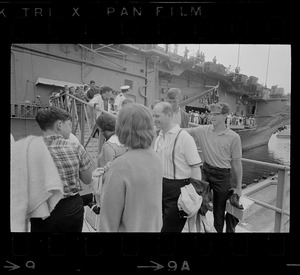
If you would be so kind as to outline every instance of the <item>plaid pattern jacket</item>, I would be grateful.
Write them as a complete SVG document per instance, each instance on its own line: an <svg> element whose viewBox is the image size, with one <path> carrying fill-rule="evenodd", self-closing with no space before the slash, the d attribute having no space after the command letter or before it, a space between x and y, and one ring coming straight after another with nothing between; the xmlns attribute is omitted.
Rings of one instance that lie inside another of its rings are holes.
<svg viewBox="0 0 300 275"><path fill-rule="evenodd" d="M92 164L85 150L81 144L76 144L66 139L61 135L54 134L44 137L43 139L47 146L57 168L63 184L64 197L68 197L76 194L82 189L79 178L79 172L84 171L90 168Z"/></svg>

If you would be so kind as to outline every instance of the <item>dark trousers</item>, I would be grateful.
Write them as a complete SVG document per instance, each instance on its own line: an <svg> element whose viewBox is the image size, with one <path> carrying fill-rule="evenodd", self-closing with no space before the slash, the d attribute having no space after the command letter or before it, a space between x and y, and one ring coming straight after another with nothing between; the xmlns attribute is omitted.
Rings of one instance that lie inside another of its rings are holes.
<svg viewBox="0 0 300 275"><path fill-rule="evenodd" d="M59 201L51 213L49 217L43 220L40 218L31 218L31 232L82 232L84 212L83 202L81 196L77 194L77 195L62 199Z"/></svg>
<svg viewBox="0 0 300 275"><path fill-rule="evenodd" d="M231 187L230 184L230 180L231 174L229 169L220 168L212 166L204 162L202 169L202 179L210 183L210 187L213 191L213 206L214 226L217 232L222 233L224 225L224 220L226 220L226 232L235 232L235 228L239 220L227 212L225 218L226 201L228 197L229 191Z"/></svg>
<svg viewBox="0 0 300 275"><path fill-rule="evenodd" d="M186 218L180 217L179 210L177 204L179 196L181 192L180 188L190 183L190 179L180 180L174 180L163 178L163 189L162 200L163 206L162 204L163 214L163 226L161 232L181 232L186 222Z"/></svg>
<svg viewBox="0 0 300 275"><path fill-rule="evenodd" d="M81 195L81 197L83 202L83 206L85 206L89 205L89 203L93 202L93 193L87 193L89 194Z"/></svg>

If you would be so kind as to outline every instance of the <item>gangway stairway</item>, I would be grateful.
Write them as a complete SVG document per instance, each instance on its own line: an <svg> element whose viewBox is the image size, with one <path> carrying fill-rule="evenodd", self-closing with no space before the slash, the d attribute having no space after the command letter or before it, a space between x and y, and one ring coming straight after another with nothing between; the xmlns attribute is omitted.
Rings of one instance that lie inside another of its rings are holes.
<svg viewBox="0 0 300 275"><path fill-rule="evenodd" d="M99 139L97 138L91 138L89 142L86 146L85 148L89 155L92 159L96 166L97 162L97 159L99 147ZM84 125L84 141L87 141L90 137L92 133L92 130L86 122ZM81 134L79 127L77 127L77 131L73 134L80 140Z"/></svg>
<svg viewBox="0 0 300 275"><path fill-rule="evenodd" d="M104 141L104 136L100 133L95 136L94 134L96 127L90 124L90 120L88 116L89 108L88 103L72 95L67 94L65 95L61 95L52 99L51 100L51 105L62 109L66 110L71 113L72 117L72 132L78 139L82 145L83 145L95 166L97 166L97 157L101 149L102 145ZM81 120L80 118L81 123L78 122L78 115L77 111L78 105L75 103L81 103L82 107L81 112ZM108 113L106 111L100 108L94 108L104 113ZM65 105L68 100L68 106ZM83 129L83 135L81 130L81 129ZM64 96L67 98L63 99L63 97ZM112 116L116 116L111 114Z"/></svg>

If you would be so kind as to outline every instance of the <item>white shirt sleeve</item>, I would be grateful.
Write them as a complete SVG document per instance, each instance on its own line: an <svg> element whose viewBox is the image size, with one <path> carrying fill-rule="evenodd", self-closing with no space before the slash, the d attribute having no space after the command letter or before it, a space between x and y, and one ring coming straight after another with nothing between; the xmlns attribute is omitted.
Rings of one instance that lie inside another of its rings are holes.
<svg viewBox="0 0 300 275"><path fill-rule="evenodd" d="M184 138L184 142L183 146L185 155L186 162L191 166L202 163L202 161L198 153L197 147L193 137L189 134L187 133Z"/></svg>
<svg viewBox="0 0 300 275"><path fill-rule="evenodd" d="M100 106L97 106L103 109L104 107L103 99L102 98L100 94L99 96L97 96L92 99L88 102L89 106L94 107L94 103L95 105L96 103Z"/></svg>
<svg viewBox="0 0 300 275"><path fill-rule="evenodd" d="M119 106L120 104L120 95L117 95L115 99L114 105Z"/></svg>

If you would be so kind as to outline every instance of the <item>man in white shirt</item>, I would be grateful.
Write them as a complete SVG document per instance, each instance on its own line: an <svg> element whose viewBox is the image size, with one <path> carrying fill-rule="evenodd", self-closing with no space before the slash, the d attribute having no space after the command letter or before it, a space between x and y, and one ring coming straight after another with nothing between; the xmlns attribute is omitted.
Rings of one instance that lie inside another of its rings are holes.
<svg viewBox="0 0 300 275"><path fill-rule="evenodd" d="M173 110L171 104L164 102L158 102L153 109L153 114L155 126L160 130L159 134L156 139L154 145L154 149L162 159L163 165L163 223L162 232L181 232L187 219L179 217L179 212L177 204L178 199L181 192L180 188L190 183L191 178L201 180L201 173L200 169L201 161L194 139L184 130L180 129L179 125L173 120Z"/></svg>
<svg viewBox="0 0 300 275"><path fill-rule="evenodd" d="M112 90L113 89L107 86L103 86L100 90L100 93L94 95L93 99L92 99L88 102L89 106L94 107L94 108L97 107L111 113L111 106L109 103L110 94ZM95 116L95 120L101 115L102 112L98 109L94 111L96 112ZM93 124L95 124L95 121L94 122L93 120Z"/></svg>
<svg viewBox="0 0 300 275"><path fill-rule="evenodd" d="M130 86L127 85L125 86L120 87L121 91L122 92L118 94L115 99L114 106L114 111L118 114L122 107L122 103L126 98L125 94L129 91L130 87Z"/></svg>

